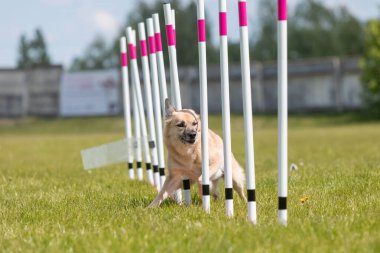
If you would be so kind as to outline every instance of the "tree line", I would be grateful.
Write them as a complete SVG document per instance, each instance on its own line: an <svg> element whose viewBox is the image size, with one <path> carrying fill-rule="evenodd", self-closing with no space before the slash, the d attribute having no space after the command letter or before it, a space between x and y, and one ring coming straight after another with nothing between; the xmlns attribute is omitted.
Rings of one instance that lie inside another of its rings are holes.
<svg viewBox="0 0 380 253"><path fill-rule="evenodd" d="M288 12L288 59L296 59L335 56L351 56L355 55L362 56L361 65L363 70L362 79L364 90L364 98L373 110L380 114L380 19L376 19L362 22L345 7L341 6L332 8L326 6L319 0L302 0ZM75 56L69 69L74 70L106 69L119 67L119 38L126 33L124 29L127 25L137 27L137 23L150 17L152 13L159 13L163 18L163 10L161 1L156 0L153 4L149 4L144 1L139 1L134 11L127 15L126 22L115 38L109 43L101 36L96 36L92 42L87 46L82 55ZM271 61L277 59L277 1L259 0L259 23L250 25L260 26L259 32L250 38L251 59L257 61ZM185 5L178 0L174 0L170 2L176 10L176 26L182 28L177 30L177 44L178 64L182 66L198 64L197 41L196 11L194 0ZM29 39L23 34L20 39L17 65L21 68L52 64L50 58L45 40L41 29L36 29L33 39ZM219 51L217 45L207 42L207 56L209 64L219 64ZM238 42L230 42L229 47L229 61L234 62L240 62L240 47ZM206 28L208 39L210 36L212 27L207 23ZM161 20L161 30L164 34L165 29L163 20ZM166 45L166 36L162 36L163 44ZM168 49L163 47L164 52Z"/></svg>
<svg viewBox="0 0 380 253"><path fill-rule="evenodd" d="M364 24L345 7L327 8L320 0L305 0L298 3L288 15L288 35L289 59L332 56L362 55L364 46ZM275 60L277 56L277 10L276 1L259 0L259 24L251 24L260 27L258 35L250 37L252 59L259 61L266 61ZM197 38L193 35L197 33L196 18L196 6L193 0L186 5L181 4L176 0L171 3L176 10L176 25L182 29L177 29L177 50L179 65L194 65L198 64L197 45ZM71 66L72 70L89 69L110 68L118 65L118 42L118 38L126 33L123 28L112 44L107 45L106 40L98 35L81 56L75 57ZM135 9L127 18L125 24L137 27L137 23L143 21L152 14L158 12L162 18L163 13L161 1L157 1L153 4L148 4L141 0ZM233 62L240 62L240 48L238 42L229 42L229 59ZM209 63L218 63L219 57L219 51L216 45L208 43L207 57ZM209 24L206 29L209 37L212 28ZM163 21L161 19L161 31L165 31Z"/></svg>

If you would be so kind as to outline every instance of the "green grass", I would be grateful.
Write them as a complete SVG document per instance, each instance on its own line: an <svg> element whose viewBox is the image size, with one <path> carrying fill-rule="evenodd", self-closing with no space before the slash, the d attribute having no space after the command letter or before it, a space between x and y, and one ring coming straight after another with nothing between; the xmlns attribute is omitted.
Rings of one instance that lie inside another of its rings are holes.
<svg viewBox="0 0 380 253"><path fill-rule="evenodd" d="M289 119L289 162L298 164L299 170L289 173L289 224L286 228L277 224L277 137L276 118L272 116L258 116L254 118L258 216L258 226L246 223L246 206L239 199L235 198L235 218L226 219L223 199L212 203L211 215L205 215L193 186L193 206L181 207L170 201L157 209L145 209L155 195L155 191L148 183L127 180L126 165L119 165L89 173L83 170L79 153L81 149L120 139L123 135L123 121L119 118L60 119L9 121L0 121L0 252L255 252L380 252L380 122L358 121L356 115L294 116ZM233 152L240 163L244 165L244 146L243 121L241 116L232 116ZM210 127L221 134L221 117L214 116L210 118ZM299 199L305 196L309 197L308 201L302 204Z"/></svg>

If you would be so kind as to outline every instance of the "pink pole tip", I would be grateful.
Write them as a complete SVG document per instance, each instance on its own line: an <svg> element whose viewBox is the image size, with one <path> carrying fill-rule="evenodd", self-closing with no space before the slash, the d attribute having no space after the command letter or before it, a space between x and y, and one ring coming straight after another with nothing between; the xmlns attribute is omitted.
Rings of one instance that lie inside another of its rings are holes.
<svg viewBox="0 0 380 253"><path fill-rule="evenodd" d="M168 46L175 46L175 37L174 30L172 25L166 25L167 38Z"/></svg>
<svg viewBox="0 0 380 253"><path fill-rule="evenodd" d="M239 2L238 6L239 10L239 22L240 26L247 26L247 15L246 2Z"/></svg>
<svg viewBox="0 0 380 253"><path fill-rule="evenodd" d="M147 49L146 40L140 40L140 47L141 55L142 57L147 56Z"/></svg>
<svg viewBox="0 0 380 253"><path fill-rule="evenodd" d="M128 44L129 51L130 57L131 61L132 60L136 59L136 47L132 44Z"/></svg>
<svg viewBox="0 0 380 253"><path fill-rule="evenodd" d="M287 5L286 0L278 0L278 20L282 21L287 20Z"/></svg>
<svg viewBox="0 0 380 253"><path fill-rule="evenodd" d="M157 52L161 52L162 50L161 34L159 33L155 33L155 44L156 50Z"/></svg>
<svg viewBox="0 0 380 253"><path fill-rule="evenodd" d="M149 45L149 52L150 54L154 54L156 52L155 45L155 38L154 36L150 36L148 37Z"/></svg>
<svg viewBox="0 0 380 253"><path fill-rule="evenodd" d="M227 13L225 12L220 12L219 15L219 26L220 36L226 36L227 34Z"/></svg>
<svg viewBox="0 0 380 253"><path fill-rule="evenodd" d="M206 32L205 21L204 19L200 19L199 21L198 19L198 41L201 42L205 42L206 40Z"/></svg>
<svg viewBox="0 0 380 253"><path fill-rule="evenodd" d="M123 67L127 67L128 66L127 59L127 54L125 53L121 53L121 66Z"/></svg>

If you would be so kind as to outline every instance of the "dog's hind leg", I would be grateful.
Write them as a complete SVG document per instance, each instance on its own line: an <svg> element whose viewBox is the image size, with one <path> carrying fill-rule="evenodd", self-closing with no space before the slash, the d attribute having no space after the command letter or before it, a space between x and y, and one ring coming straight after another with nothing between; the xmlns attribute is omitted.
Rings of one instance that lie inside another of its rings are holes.
<svg viewBox="0 0 380 253"><path fill-rule="evenodd" d="M182 180L180 180L176 188L175 189L174 193L170 197L174 199L172 200L175 200L178 205L182 205L182 190L181 192L182 185L182 183L183 185Z"/></svg>
<svg viewBox="0 0 380 253"><path fill-rule="evenodd" d="M245 176L242 169L234 159L233 164L232 177L233 183L233 187L240 197L242 199L246 202L248 202L247 201L244 190L245 186Z"/></svg>
<svg viewBox="0 0 380 253"><path fill-rule="evenodd" d="M149 208L157 207L167 198L173 194L176 189L177 189L181 182L181 178L170 175L166 178L166 179L163 186L161 190L156 197L151 203L148 207Z"/></svg>
<svg viewBox="0 0 380 253"><path fill-rule="evenodd" d="M214 200L215 200L219 199L220 193L219 195L219 190L218 186L220 179L221 178L214 180L213 179L210 183L210 188L212 197L213 195Z"/></svg>

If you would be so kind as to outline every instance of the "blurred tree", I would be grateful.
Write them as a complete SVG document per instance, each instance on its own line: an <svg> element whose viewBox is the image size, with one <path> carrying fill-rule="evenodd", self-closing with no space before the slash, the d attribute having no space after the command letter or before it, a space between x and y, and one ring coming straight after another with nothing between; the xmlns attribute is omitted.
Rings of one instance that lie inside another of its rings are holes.
<svg viewBox="0 0 380 253"><path fill-rule="evenodd" d="M195 35L197 34L196 17L196 6L194 2L190 2L189 4L180 4L180 0L173 0L171 3L172 8L176 10L176 27L181 27L181 29L176 29L177 41L177 48L178 64L183 66L186 65L196 65L198 62L197 37ZM154 13L159 13L160 19L160 27L162 35L162 44L167 46L166 39L163 8L162 1L155 1L152 5L144 1L139 1L134 11L131 12L127 17L125 24L111 45L100 48L93 47L94 42L90 43L91 51L98 50L102 50L96 54L99 57L96 62L100 63L93 67L108 68L119 66L119 38L125 35L125 27L130 26L137 30L137 23L144 21ZM89 60L86 54L90 50L86 50L85 54L81 57L76 57L73 62L71 68L72 70L87 69L94 64L89 64ZM208 43L207 48L208 60L213 63L219 60L218 52L214 46ZM163 45L164 55L165 55L167 64L168 64L167 53L167 47ZM208 23L206 29L208 39L210 37L210 26ZM95 58L91 59L95 62ZM104 64L100 64L103 60ZM137 38L138 40L138 34L136 34Z"/></svg>
<svg viewBox="0 0 380 253"><path fill-rule="evenodd" d="M31 59L29 53L29 45L28 43L25 35L20 36L19 49L18 55L19 54L17 62L17 66L20 68L26 67L30 67L31 65Z"/></svg>
<svg viewBox="0 0 380 253"><path fill-rule="evenodd" d="M363 27L359 20L355 17L344 7L339 7L332 9L325 6L318 0L306 0L297 5L294 13L289 20L289 58L305 58L314 57L335 56L356 55L363 53Z"/></svg>
<svg viewBox="0 0 380 253"><path fill-rule="evenodd" d="M338 7L333 9L326 6L319 0L305 0L298 3L294 11L288 13L288 36L289 58L293 59L302 58L333 56L356 55L363 53L363 26L359 20L354 16L344 7ZM255 41L253 53L256 60L275 60L277 56L277 39L276 16L272 14L277 12L276 2L271 1L260 0L260 12L259 16L261 24L261 32L258 39Z"/></svg>
<svg viewBox="0 0 380 253"><path fill-rule="evenodd" d="M277 10L276 2L274 1L260 0L258 9L260 10L259 15L261 30L259 34L259 38L255 42L251 51L253 55L250 59L255 60L266 61L276 59L277 55L277 28L276 26L277 22L277 18L274 14Z"/></svg>
<svg viewBox="0 0 380 253"><path fill-rule="evenodd" d="M361 54L363 50L363 27L359 20L344 7L340 7L332 9L323 5L322 0L306 0L301 2L289 13L288 34L289 58L294 59L299 58L352 55ZM125 26L129 25L136 29L138 22L144 21L154 13L159 13L163 44L166 45L164 18L162 2L158 0L151 4L146 1L139 1L135 9L127 17L125 24L117 36L110 45L105 44L101 47L94 46L100 41L98 37L91 43L83 56L75 58L70 69L107 68L116 67L119 63L119 37L125 34ZM192 1L185 3L176 0L172 0L171 5L176 11L176 26L182 28L177 30L177 52L179 65L196 65L198 61L197 46L196 8L196 4ZM277 59L277 21L276 16L277 10L276 1L259 0L259 16L261 29L258 38L252 42L253 51L251 59L263 61L273 60ZM207 46L208 63L214 64L219 62L219 49L208 41ZM229 60L237 63L240 59L239 43L230 42ZM211 26L207 24L206 31L209 39ZM167 47L163 46L164 53L167 63ZM85 55L91 51L92 58ZM98 54L93 52L99 50Z"/></svg>
<svg viewBox="0 0 380 253"><path fill-rule="evenodd" d="M338 11L337 15L340 22L337 22L335 29L336 33L336 37L340 43L339 43L337 50L340 49L341 51L337 55L341 56L348 55L356 55L364 53L364 25L356 17L351 14L347 8L341 7Z"/></svg>
<svg viewBox="0 0 380 253"><path fill-rule="evenodd" d="M365 31L365 47L363 57L361 61L361 66L363 71L362 76L362 82L364 89L364 93L363 93L365 101L367 104L370 111L371 112L379 117L380 117L380 19L375 20L370 20L367 24Z"/></svg>
<svg viewBox="0 0 380 253"><path fill-rule="evenodd" d="M20 36L19 49L19 54L17 64L19 68L31 67L36 66L45 66L51 64L50 57L47 50L47 46L42 32L40 29L36 29L34 38L28 41L25 35Z"/></svg>
<svg viewBox="0 0 380 253"><path fill-rule="evenodd" d="M193 1L186 5L181 5L179 0L174 0L170 2L173 9L175 9L175 19L176 27L181 27L181 29L176 29L177 43L177 49L178 65L196 65L198 62L197 36L196 38L197 28L196 22L197 18L197 12L196 5ZM160 29L161 31L164 54L166 58L166 63L168 60L167 47L164 45L167 45L165 29L164 13L162 3L162 1L157 1L153 4L148 4L143 1L141 1L134 12L132 12L127 19L125 25L131 26L137 29L137 23L149 17L154 13L158 13L160 17ZM207 45L207 57L210 62L214 62L218 60L218 52L214 46L209 42ZM114 49L118 57L119 48L118 39L114 45ZM207 38L210 38L210 26L207 22L206 27ZM125 30L122 30L119 37L125 34Z"/></svg>
<svg viewBox="0 0 380 253"><path fill-rule="evenodd" d="M90 44L84 53L82 57L75 57L72 63L71 70L86 70L101 69L105 69L113 67L112 58L111 56L113 51L109 49L106 42L103 37L97 36Z"/></svg>
<svg viewBox="0 0 380 253"><path fill-rule="evenodd" d="M48 55L47 48L43 34L41 30L40 29L36 29L34 39L31 41L30 46L32 61L34 64L39 65L50 65L50 56Z"/></svg>

